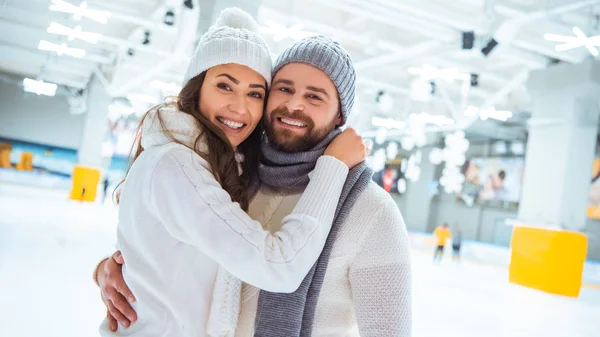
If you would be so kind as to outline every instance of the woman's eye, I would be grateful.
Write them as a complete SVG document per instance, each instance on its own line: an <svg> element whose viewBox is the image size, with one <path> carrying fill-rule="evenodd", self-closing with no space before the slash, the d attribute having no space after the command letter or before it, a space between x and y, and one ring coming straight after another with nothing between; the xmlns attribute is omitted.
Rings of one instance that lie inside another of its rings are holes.
<svg viewBox="0 0 600 337"><path fill-rule="evenodd" d="M261 93L257 92L251 92L249 95L254 98L261 99L263 98L263 95Z"/></svg>
<svg viewBox="0 0 600 337"><path fill-rule="evenodd" d="M279 89L280 91L288 93L289 92L290 92L289 88L283 87Z"/></svg>
<svg viewBox="0 0 600 337"><path fill-rule="evenodd" d="M232 91L232 90L230 86L224 83L220 83L216 86L220 89L228 91Z"/></svg>

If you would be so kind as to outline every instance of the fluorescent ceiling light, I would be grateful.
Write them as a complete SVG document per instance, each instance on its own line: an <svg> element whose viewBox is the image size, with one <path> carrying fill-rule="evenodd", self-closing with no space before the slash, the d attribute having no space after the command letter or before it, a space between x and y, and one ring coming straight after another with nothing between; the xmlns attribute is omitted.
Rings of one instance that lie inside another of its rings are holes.
<svg viewBox="0 0 600 337"><path fill-rule="evenodd" d="M132 94L127 95L127 98L131 101L141 102L146 103L155 104L159 103L157 98L153 96L135 93L134 93Z"/></svg>
<svg viewBox="0 0 600 337"><path fill-rule="evenodd" d="M24 78L23 83L24 91L32 93L36 93L38 95L55 96L57 88L57 85L53 83L48 83L40 80L40 81L35 80L28 78Z"/></svg>
<svg viewBox="0 0 600 337"><path fill-rule="evenodd" d="M440 69L428 64L424 64L421 68L417 67L411 67L407 69L410 74L421 76L423 79L428 80L441 79L451 83L457 80L461 80L465 81L470 80L470 74L465 73L461 73L457 68L452 68Z"/></svg>
<svg viewBox="0 0 600 337"><path fill-rule="evenodd" d="M305 31L303 25L299 24L294 25L290 27L284 26L271 20L265 21L266 26L261 26L260 28L261 32L268 34L273 35L273 40L276 42L282 41L286 38L290 38L296 40L300 40L304 38L312 36L317 35L317 33Z"/></svg>
<svg viewBox="0 0 600 337"><path fill-rule="evenodd" d="M105 24L112 15L110 12L97 10L91 10L87 8L87 2L83 1L78 7L72 4L62 0L52 0L52 5L48 8L52 11L54 11L72 14L75 20L79 20L83 17Z"/></svg>
<svg viewBox="0 0 600 337"><path fill-rule="evenodd" d="M479 117L481 120L494 119L501 121L506 121L514 115L511 111L501 110L497 110L493 107L482 109L474 106L470 106L465 110L464 115L467 117Z"/></svg>
<svg viewBox="0 0 600 337"><path fill-rule="evenodd" d="M456 122L452 119L443 115L433 115L423 112L417 114L413 113L409 115L409 119L413 122L420 124L431 124L439 126L452 125Z"/></svg>
<svg viewBox="0 0 600 337"><path fill-rule="evenodd" d="M582 47L586 47L591 54L596 57L600 55L596 47L600 47L600 35L591 37L586 36L586 34L577 26L573 27L573 32L575 36L570 36L554 34L545 34L544 38L549 41L562 43L555 47L555 50L560 52L565 51L571 50L575 48Z"/></svg>
<svg viewBox="0 0 600 337"><path fill-rule="evenodd" d="M47 30L48 33L59 35L67 36L69 41L72 41L77 38L91 43L96 44L102 36L101 34L88 32L83 32L81 26L77 26L73 28L68 27L55 22L51 22Z"/></svg>
<svg viewBox="0 0 600 337"><path fill-rule="evenodd" d="M58 55L67 55L78 58L81 58L85 56L86 52L84 49L74 48L70 48L63 44L59 45L45 40L41 40L38 45L39 50L55 52Z"/></svg>
<svg viewBox="0 0 600 337"><path fill-rule="evenodd" d="M384 127L390 129L394 128L392 129L404 130L406 127L406 123L402 121L395 120L391 118L387 118L373 117L371 123L374 126L380 127Z"/></svg>
<svg viewBox="0 0 600 337"><path fill-rule="evenodd" d="M162 91L166 93L178 93L181 91L182 87L174 83L168 83L161 81L157 80L153 80L149 85L153 88L159 89Z"/></svg>

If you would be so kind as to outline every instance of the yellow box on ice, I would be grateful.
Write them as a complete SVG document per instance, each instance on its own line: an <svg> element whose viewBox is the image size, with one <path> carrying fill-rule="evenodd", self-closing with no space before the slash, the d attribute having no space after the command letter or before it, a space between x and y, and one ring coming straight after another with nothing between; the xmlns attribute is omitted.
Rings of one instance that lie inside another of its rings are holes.
<svg viewBox="0 0 600 337"><path fill-rule="evenodd" d="M584 263L587 252L587 236L578 232L520 226L514 228L511 243L511 258L509 270L509 282L533 288L554 294L574 297L578 297L581 288Z"/></svg>
<svg viewBox="0 0 600 337"><path fill-rule="evenodd" d="M95 168L80 166L75 166L72 176L72 187L70 199L75 200L93 202L96 197L98 184L99 184L101 176L101 171Z"/></svg>

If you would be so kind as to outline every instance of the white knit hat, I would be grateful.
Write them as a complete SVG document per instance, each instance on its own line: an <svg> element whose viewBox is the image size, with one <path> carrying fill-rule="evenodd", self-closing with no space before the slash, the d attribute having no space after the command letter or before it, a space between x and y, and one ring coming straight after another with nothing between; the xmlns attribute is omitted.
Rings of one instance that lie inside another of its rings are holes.
<svg viewBox="0 0 600 337"><path fill-rule="evenodd" d="M271 82L272 62L269 49L266 43L259 35L259 26L249 14L238 8L233 7L224 9L215 23L201 38L188 67L183 82L183 87L191 79L214 66L232 63L247 66L263 76L269 86Z"/></svg>

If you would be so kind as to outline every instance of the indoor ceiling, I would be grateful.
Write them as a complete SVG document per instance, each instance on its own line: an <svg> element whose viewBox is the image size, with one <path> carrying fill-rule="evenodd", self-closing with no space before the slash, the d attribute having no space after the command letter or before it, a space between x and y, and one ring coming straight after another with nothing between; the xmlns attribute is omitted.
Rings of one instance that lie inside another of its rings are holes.
<svg viewBox="0 0 600 337"><path fill-rule="evenodd" d="M600 1L534 0L460 0L454 1L424 0L262 0L259 5L257 19L275 55L297 38L312 33L326 34L341 42L351 54L358 72L358 111L350 122L365 133L377 129L370 124L374 116L408 121L410 113L426 112L431 115L444 115L455 121L455 125L445 125L441 129L478 127L482 123L463 122L464 111L468 106L487 107L512 111L514 116L506 122L492 122L491 136L508 139L524 137L530 99L525 86L529 72L559 63L579 64L593 55L584 47L559 52L555 50L556 43L543 38L547 33L574 36L573 27L577 26L588 36L600 35ZM196 29L204 0L187 1L196 4L194 12L185 10L180 0L0 0L0 72L39 79L65 86L72 92L85 88L93 74L101 78L113 96L145 98L149 101L156 100L158 87L179 84L199 34ZM423 72L424 63L430 65L429 74L437 68L455 80L434 79L435 86L430 86L431 76L425 80L417 72ZM463 49L464 32L473 32L473 49ZM493 38L500 43L486 56L481 51ZM59 52L39 50L40 41L61 48ZM68 12L73 8L89 10L82 18ZM176 23L172 27L164 23L170 9ZM85 50L85 55L69 56L79 50ZM470 85L472 78L478 83Z"/></svg>

